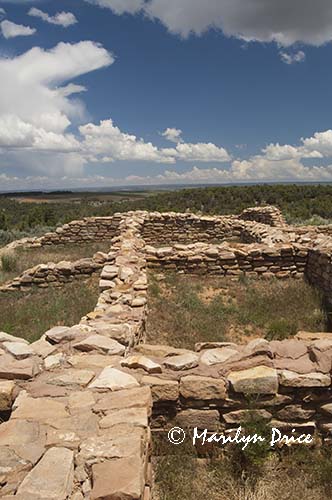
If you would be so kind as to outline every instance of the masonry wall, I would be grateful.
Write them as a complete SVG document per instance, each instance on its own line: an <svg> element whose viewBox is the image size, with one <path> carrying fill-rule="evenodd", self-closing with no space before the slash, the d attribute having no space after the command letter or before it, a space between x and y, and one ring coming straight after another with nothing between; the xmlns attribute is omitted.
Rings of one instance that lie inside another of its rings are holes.
<svg viewBox="0 0 332 500"><path fill-rule="evenodd" d="M286 223L284 218L281 212L277 207L271 206L256 207L250 208L245 210L241 213L240 218L247 220L255 221L264 224L272 226L284 226Z"/></svg>
<svg viewBox="0 0 332 500"><path fill-rule="evenodd" d="M236 238L240 238L244 223L234 217L223 217L197 216L193 214L161 213L157 212L155 213L145 213L144 220L141 231L141 235L147 244L162 245L179 242L186 243L201 241L208 242L220 242L229 239Z"/></svg>
<svg viewBox="0 0 332 500"><path fill-rule="evenodd" d="M156 248L151 246L146 247L146 256L147 264L150 269L179 271L196 274L205 275L238 276L244 274L251 277L257 277L262 276L266 278L276 276L277 278L302 277L306 268L308 253L308 249L304 247L294 247L290 245L282 245L272 248L262 245L239 245L226 247L222 245L211 245L198 243L190 245L175 245L171 247Z"/></svg>

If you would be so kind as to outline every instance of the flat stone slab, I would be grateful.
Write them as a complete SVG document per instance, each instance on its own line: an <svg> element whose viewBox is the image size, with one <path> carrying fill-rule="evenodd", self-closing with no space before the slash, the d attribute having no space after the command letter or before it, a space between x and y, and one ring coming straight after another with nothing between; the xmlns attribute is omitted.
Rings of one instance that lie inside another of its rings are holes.
<svg viewBox="0 0 332 500"><path fill-rule="evenodd" d="M63 342L68 342L77 340L77 341L83 338L87 337L90 330L86 327L81 325L76 325L72 327L58 326L53 328L49 330L45 333L45 338L52 343L57 344Z"/></svg>
<svg viewBox="0 0 332 500"><path fill-rule="evenodd" d="M194 368L198 366L199 357L196 354L188 352L190 353L183 354L178 356L172 356L163 361L164 366L170 369L178 371L179 370L184 370Z"/></svg>
<svg viewBox="0 0 332 500"><path fill-rule="evenodd" d="M104 417L100 420L99 425L103 429L112 427L118 425L131 425L135 427L140 427L147 428L148 424L148 413L146 408L139 408L135 408L115 410L110 412Z"/></svg>
<svg viewBox="0 0 332 500"><path fill-rule="evenodd" d="M125 347L121 344L115 340L101 335L96 334L90 336L83 340L78 343L74 344L74 348L83 351L87 351L87 352L95 350L101 352L111 355L122 355L125 351Z"/></svg>
<svg viewBox="0 0 332 500"><path fill-rule="evenodd" d="M57 419L68 417L70 416L66 409L65 404L59 401L57 401L51 398L32 398L28 396L25 396L20 399L18 406L12 414L11 419L17 419L34 420L38 422L56 422Z"/></svg>
<svg viewBox="0 0 332 500"><path fill-rule="evenodd" d="M278 378L277 371L273 368L262 366L259 366L251 368L245 370L230 372L227 377L232 386L233 390L236 392L247 394L276 394L278 391Z"/></svg>
<svg viewBox="0 0 332 500"><path fill-rule="evenodd" d="M165 345L141 344L137 346L136 345L135 350L146 356L157 357L166 357L180 355L191 352L185 349L180 349Z"/></svg>
<svg viewBox="0 0 332 500"><path fill-rule="evenodd" d="M140 368L147 372L152 374L155 373L160 373L162 372L162 368L159 364L144 356L136 355L134 355L124 359L121 363L122 366L134 369Z"/></svg>
<svg viewBox="0 0 332 500"><path fill-rule="evenodd" d="M95 374L93 371L86 370L72 369L67 369L60 374L56 376L50 378L46 383L62 386L73 386L78 385L84 387L88 385L90 381L94 378Z"/></svg>
<svg viewBox="0 0 332 500"><path fill-rule="evenodd" d="M315 372L313 373L301 374L287 370L279 370L279 381L281 385L291 387L328 387L331 383L331 379L330 375Z"/></svg>
<svg viewBox="0 0 332 500"><path fill-rule="evenodd" d="M50 448L45 454L40 461L25 478L18 489L17 494L27 498L33 497L36 500L66 500L71 493L73 488L74 456L72 451L66 448Z"/></svg>
<svg viewBox="0 0 332 500"><path fill-rule="evenodd" d="M30 357L26 359L20 360L16 360L10 354L5 354L0 357L0 379L29 379L33 377L38 374L39 370L37 361L35 357Z"/></svg>
<svg viewBox="0 0 332 500"><path fill-rule="evenodd" d="M42 338L31 344L30 345L32 349L33 349L35 353L43 358L47 357L53 353L57 348L57 346L51 344L43 338Z"/></svg>
<svg viewBox="0 0 332 500"><path fill-rule="evenodd" d="M208 366L211 366L217 364L223 363L239 353L237 350L226 347L223 348L209 349L203 351L203 353L200 358L200 362Z"/></svg>
<svg viewBox="0 0 332 500"><path fill-rule="evenodd" d="M92 466L93 488L91 494L91 500L100 500L104 499L113 500L121 499L126 500L139 500L143 497L144 487L143 462L138 458L134 457L120 459L115 461L106 461Z"/></svg>
<svg viewBox="0 0 332 500"><path fill-rule="evenodd" d="M31 347L31 346L23 342L5 342L2 344L6 351L16 358L17 359L24 359L29 357L35 354L35 353Z"/></svg>
<svg viewBox="0 0 332 500"><path fill-rule="evenodd" d="M101 373L89 386L89 388L104 389L109 389L113 391L132 388L133 387L138 387L139 385L136 379L132 376L115 368L111 367L106 367Z"/></svg>
<svg viewBox="0 0 332 500"><path fill-rule="evenodd" d="M123 409L140 408L146 408L149 414L151 413L152 403L151 391L149 387L134 387L136 388L122 390L107 394L101 397L98 401L94 406L94 411L97 412L101 411L105 412Z"/></svg>
<svg viewBox="0 0 332 500"><path fill-rule="evenodd" d="M0 343L7 342L22 342L26 344L28 344L30 343L26 340L22 338L14 336L4 332L0 332Z"/></svg>
<svg viewBox="0 0 332 500"><path fill-rule="evenodd" d="M180 392L181 396L187 399L204 400L220 400L226 399L227 395L226 383L225 380L208 377L201 376L189 375L181 378L180 383Z"/></svg>

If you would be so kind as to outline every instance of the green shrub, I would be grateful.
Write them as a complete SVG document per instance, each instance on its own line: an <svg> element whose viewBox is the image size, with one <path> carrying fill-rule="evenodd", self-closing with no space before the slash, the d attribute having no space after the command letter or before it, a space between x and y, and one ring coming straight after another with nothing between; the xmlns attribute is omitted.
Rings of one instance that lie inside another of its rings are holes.
<svg viewBox="0 0 332 500"><path fill-rule="evenodd" d="M287 338L296 334L298 330L297 323L291 319L281 318L279 319L272 320L269 326L266 337L269 340L283 340Z"/></svg>
<svg viewBox="0 0 332 500"><path fill-rule="evenodd" d="M12 272L16 271L18 267L18 263L17 256L13 253L6 253L1 256L1 267L3 272Z"/></svg>

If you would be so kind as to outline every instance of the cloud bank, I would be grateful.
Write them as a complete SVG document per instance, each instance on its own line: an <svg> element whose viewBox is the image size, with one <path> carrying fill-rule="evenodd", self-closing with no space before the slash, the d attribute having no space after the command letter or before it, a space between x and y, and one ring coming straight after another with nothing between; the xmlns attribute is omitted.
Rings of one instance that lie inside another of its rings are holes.
<svg viewBox="0 0 332 500"><path fill-rule="evenodd" d="M327 0L268 0L199 0L85 0L101 7L110 9L115 13L119 15L126 13L133 14L142 13L149 17L162 23L170 32L185 38L191 34L200 35L210 29L221 30L227 36L234 37L247 42L274 42L283 47L288 47L296 43L301 43L316 46L322 45L332 40L332 2Z"/></svg>

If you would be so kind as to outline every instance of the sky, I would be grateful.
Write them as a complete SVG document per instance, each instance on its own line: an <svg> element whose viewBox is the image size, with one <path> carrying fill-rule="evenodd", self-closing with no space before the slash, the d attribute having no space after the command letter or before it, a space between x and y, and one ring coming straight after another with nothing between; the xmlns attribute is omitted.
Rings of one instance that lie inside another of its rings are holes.
<svg viewBox="0 0 332 500"><path fill-rule="evenodd" d="M147 0L0 0L0 190L59 189L143 185L305 181L332 182L332 1L326 0Z"/></svg>

